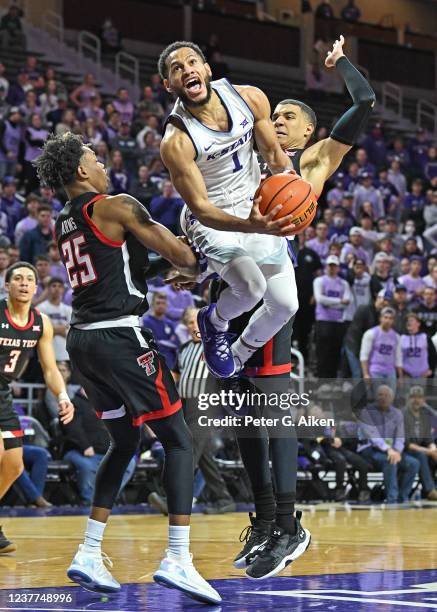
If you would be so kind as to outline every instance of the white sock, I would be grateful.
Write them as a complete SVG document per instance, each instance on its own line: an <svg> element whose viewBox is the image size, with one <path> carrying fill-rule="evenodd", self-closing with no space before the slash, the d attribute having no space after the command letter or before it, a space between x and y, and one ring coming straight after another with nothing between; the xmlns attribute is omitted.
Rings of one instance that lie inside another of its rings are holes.
<svg viewBox="0 0 437 612"><path fill-rule="evenodd" d="M189 546L190 544L190 526L179 526L169 525L168 550L172 555L176 556L183 561L190 561L190 556Z"/></svg>
<svg viewBox="0 0 437 612"><path fill-rule="evenodd" d="M103 534L107 523L104 523L88 518L86 531L85 532L84 547L86 552L101 552L101 543L103 538Z"/></svg>
<svg viewBox="0 0 437 612"><path fill-rule="evenodd" d="M242 366L254 353L258 347L250 347L245 344L241 341L241 337L236 340L236 341L231 348L234 358L238 358ZM261 343L260 346L264 346Z"/></svg>
<svg viewBox="0 0 437 612"><path fill-rule="evenodd" d="M227 331L227 330L229 326L229 321L225 320L218 316L217 312L217 308L214 308L210 316L210 320L211 322L218 331Z"/></svg>

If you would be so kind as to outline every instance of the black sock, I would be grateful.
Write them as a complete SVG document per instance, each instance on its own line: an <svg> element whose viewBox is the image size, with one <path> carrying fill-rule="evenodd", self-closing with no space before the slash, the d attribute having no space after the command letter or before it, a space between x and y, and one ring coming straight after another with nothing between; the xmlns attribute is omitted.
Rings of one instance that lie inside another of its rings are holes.
<svg viewBox="0 0 437 612"><path fill-rule="evenodd" d="M294 492L292 493L277 493L276 498L276 502L277 506L276 511L276 517L275 521L277 526L282 528L288 533L292 535L296 534L296 524L294 516L294 505L296 496Z"/></svg>
<svg viewBox="0 0 437 612"><path fill-rule="evenodd" d="M269 521L273 522L275 518L275 509L276 507L272 484L270 484L258 490L254 490L254 500L255 506L256 518L260 520Z"/></svg>

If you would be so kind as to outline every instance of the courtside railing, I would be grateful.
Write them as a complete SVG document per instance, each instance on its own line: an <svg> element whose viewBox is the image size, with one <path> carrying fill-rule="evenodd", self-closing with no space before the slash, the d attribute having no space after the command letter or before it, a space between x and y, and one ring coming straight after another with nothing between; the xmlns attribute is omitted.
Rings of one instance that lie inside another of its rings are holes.
<svg viewBox="0 0 437 612"><path fill-rule="evenodd" d="M135 92L133 97L135 100L139 93L139 60L132 55L123 51L116 53L115 60L116 89L119 89L122 79L127 77L132 81Z"/></svg>
<svg viewBox="0 0 437 612"><path fill-rule="evenodd" d="M96 74L97 78L101 78L101 41L97 36L83 29L79 34L78 41L78 49L81 66L84 69L86 69L85 63L87 58L89 58L96 63Z"/></svg>
<svg viewBox="0 0 437 612"><path fill-rule="evenodd" d="M382 90L382 105L385 110L390 110L394 111L398 118L398 119L402 119L403 113L403 93L401 87L391 82L388 81L383 83Z"/></svg>
<svg viewBox="0 0 437 612"><path fill-rule="evenodd" d="M431 132L435 136L437 137L437 106L424 99L420 99L417 104L417 114L416 118L417 126Z"/></svg>

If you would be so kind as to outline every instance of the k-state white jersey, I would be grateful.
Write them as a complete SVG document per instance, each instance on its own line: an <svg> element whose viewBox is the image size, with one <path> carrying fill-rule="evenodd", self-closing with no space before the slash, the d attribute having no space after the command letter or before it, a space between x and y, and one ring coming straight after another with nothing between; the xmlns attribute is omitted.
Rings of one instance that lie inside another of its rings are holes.
<svg viewBox="0 0 437 612"><path fill-rule="evenodd" d="M184 125L191 139L196 150L196 162L202 174L210 201L220 208L232 208L235 203L243 200L250 201L259 185L261 176L253 144L254 116L248 105L226 78L210 82L211 86L219 97L228 114L229 124L229 131L214 130L202 124L184 105L182 101L178 99L170 115L178 118Z"/></svg>

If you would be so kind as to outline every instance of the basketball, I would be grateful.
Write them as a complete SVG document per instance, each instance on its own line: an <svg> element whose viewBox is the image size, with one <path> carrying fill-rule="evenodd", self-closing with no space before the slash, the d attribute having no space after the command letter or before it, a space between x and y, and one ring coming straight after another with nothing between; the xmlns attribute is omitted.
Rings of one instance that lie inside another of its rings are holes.
<svg viewBox="0 0 437 612"><path fill-rule="evenodd" d="M269 213L272 209L280 203L284 206L273 219L276 220L293 213L293 222L296 226L294 234L300 233L310 225L315 216L317 208L317 198L312 188L311 184L296 174L278 174L269 177L261 183L254 197L262 197L259 207L260 212L264 215Z"/></svg>

